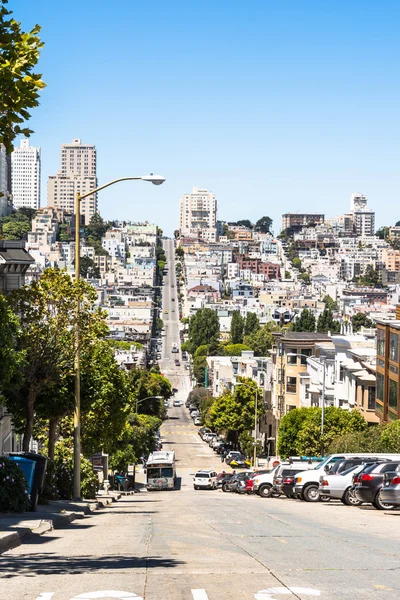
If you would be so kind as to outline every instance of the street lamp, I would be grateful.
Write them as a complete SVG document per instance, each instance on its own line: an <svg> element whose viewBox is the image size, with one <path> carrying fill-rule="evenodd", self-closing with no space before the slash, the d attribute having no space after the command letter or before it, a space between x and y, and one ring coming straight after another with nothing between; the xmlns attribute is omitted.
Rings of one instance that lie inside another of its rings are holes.
<svg viewBox="0 0 400 600"><path fill-rule="evenodd" d="M163 396L151 396L144 398L140 400L136 399L136 406L135 411L136 415L138 411L138 405L145 401L145 400L154 399L158 399L160 400L164 398Z"/></svg>
<svg viewBox="0 0 400 600"><path fill-rule="evenodd" d="M81 452L80 409L80 346L79 325L80 303L78 298L76 306L75 333L75 354L74 359L75 381L74 431L74 464L73 487L74 498L79 499L81 490L80 466L81 460L80 456ZM75 211L75 281L79 283L80 277L80 204L83 199L96 193L118 182L132 180L139 180L148 181L156 185L160 185L165 181L164 177L151 174L150 175L131 177L124 177L116 179L83 194L76 192Z"/></svg>
<svg viewBox="0 0 400 600"><path fill-rule="evenodd" d="M253 458L253 466L256 467L257 453L257 421L258 399L258 384L256 389L255 396L255 402L254 423L254 441L253 445L254 447ZM245 382L243 382L235 385L235 389L240 386L244 386L249 385Z"/></svg>

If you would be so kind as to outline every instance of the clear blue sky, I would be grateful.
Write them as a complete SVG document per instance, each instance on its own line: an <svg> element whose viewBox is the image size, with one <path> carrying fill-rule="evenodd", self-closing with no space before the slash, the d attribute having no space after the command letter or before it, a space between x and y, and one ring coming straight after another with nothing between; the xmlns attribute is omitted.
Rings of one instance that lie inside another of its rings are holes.
<svg viewBox="0 0 400 600"><path fill-rule="evenodd" d="M59 168L59 145L76 137L97 145L99 182L131 174L160 173L168 179L160 188L144 183L120 184L99 194L99 211L106 217L156 221L169 233L178 226L178 199L194 186L207 187L218 195L219 219L230 220L270 216L278 233L282 211L324 211L329 217L348 210L351 192L363 192L377 213L377 225L400 220L399 139L400 84L399 79L400 38L399 33L400 4L399 0L115 0L10 0L9 6L26 29L39 22L46 45L39 66L48 85L30 122L35 132L31 143L42 146L43 204L47 203L47 177Z"/></svg>

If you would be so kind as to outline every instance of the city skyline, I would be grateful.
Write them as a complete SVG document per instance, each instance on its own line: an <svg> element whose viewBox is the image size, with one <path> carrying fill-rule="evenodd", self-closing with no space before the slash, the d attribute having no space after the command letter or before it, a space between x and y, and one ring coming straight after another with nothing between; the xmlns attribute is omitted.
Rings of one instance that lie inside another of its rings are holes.
<svg viewBox="0 0 400 600"><path fill-rule="evenodd" d="M397 204L399 193L397 140L399 136L397 97L400 85L393 77L399 45L395 24L400 11L398 3L386 2L384 12L376 3L356 1L349 5L332 7L313 1L303 5L283 6L275 2L254 2L251 8L234 3L215 5L207 0L196 8L177 1L167 7L157 0L147 7L121 1L115 15L120 27L110 32L107 5L89 0L83 4L72 0L70 11L63 11L46 0L34 6L27 0L21 0L16 7L24 28L40 22L45 45L39 65L48 87L41 93L41 105L32 115L30 125L35 132L30 144L42 147L42 196L48 175L57 171L59 144L76 136L97 145L99 183L121 176L161 171L168 179L160 193L145 186L135 189L124 183L99 195L99 211L108 218L146 219L149 204L171 234L179 218L178 199L193 186L210 189L218 196L220 216L229 213L232 219L255 219L266 213L272 218L277 232L282 212L300 210L330 214L347 212L349 194L359 189L368 196L371 206L380 206L376 226L398 221ZM74 30L80 43L70 46L70 31ZM110 91L118 106L110 112ZM207 32L207 43L193 43ZM84 66L91 63L90 78ZM61 78L59 66L62 60L64 70ZM67 61L64 48L69 48Z"/></svg>

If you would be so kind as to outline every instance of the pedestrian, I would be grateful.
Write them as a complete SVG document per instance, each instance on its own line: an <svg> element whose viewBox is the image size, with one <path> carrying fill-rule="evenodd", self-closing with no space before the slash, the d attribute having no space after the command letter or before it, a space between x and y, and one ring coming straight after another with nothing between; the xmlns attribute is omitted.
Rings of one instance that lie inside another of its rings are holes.
<svg viewBox="0 0 400 600"><path fill-rule="evenodd" d="M221 457L221 463L223 463L225 459L225 456L222 452Z"/></svg>

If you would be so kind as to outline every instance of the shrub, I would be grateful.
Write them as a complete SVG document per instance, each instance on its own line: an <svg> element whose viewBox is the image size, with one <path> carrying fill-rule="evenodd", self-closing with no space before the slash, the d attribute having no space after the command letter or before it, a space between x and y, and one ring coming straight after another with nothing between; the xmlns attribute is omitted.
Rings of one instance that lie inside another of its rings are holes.
<svg viewBox="0 0 400 600"><path fill-rule="evenodd" d="M27 482L23 473L16 463L5 457L0 457L0 512L23 512L29 509L29 497L27 487Z"/></svg>

